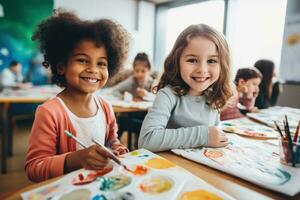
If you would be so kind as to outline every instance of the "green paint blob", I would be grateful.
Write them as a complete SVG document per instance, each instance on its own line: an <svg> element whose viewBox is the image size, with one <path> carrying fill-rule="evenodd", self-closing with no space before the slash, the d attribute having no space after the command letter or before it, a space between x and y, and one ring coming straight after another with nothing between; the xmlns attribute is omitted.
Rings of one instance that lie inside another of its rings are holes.
<svg viewBox="0 0 300 200"><path fill-rule="evenodd" d="M100 180L100 185L99 189L102 191L115 191L120 189L130 184L131 182L131 178L127 176L121 175L117 175L119 176L107 177L101 177Z"/></svg>

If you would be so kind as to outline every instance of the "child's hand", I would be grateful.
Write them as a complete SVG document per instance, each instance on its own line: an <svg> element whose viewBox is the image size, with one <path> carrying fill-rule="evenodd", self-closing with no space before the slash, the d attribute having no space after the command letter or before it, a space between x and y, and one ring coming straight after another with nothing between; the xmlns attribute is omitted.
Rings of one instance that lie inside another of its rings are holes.
<svg viewBox="0 0 300 200"><path fill-rule="evenodd" d="M148 92L146 92L148 91L142 88L137 88L136 91L137 96L141 98L147 95Z"/></svg>
<svg viewBox="0 0 300 200"><path fill-rule="evenodd" d="M260 110L256 107L252 107L252 108L248 110L252 113L256 113Z"/></svg>
<svg viewBox="0 0 300 200"><path fill-rule="evenodd" d="M129 150L123 145L119 143L114 143L111 147L113 151L114 154L118 156L129 152Z"/></svg>
<svg viewBox="0 0 300 200"><path fill-rule="evenodd" d="M96 170L103 169L109 163L109 159L108 158L104 156L102 156L106 154L104 150L100 147L97 145L93 145L89 147L89 148L78 151L78 155L82 166L83 167L86 169Z"/></svg>
<svg viewBox="0 0 300 200"><path fill-rule="evenodd" d="M225 134L224 132L220 131L217 127L213 126L209 127L209 139L208 146L213 147L223 147L227 145L228 143L228 139Z"/></svg>

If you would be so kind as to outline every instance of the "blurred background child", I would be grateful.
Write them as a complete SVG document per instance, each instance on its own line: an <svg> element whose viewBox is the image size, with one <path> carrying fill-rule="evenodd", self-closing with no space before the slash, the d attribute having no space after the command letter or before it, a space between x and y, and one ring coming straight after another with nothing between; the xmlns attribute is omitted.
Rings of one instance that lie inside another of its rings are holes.
<svg viewBox="0 0 300 200"><path fill-rule="evenodd" d="M133 75L128 78L117 85L113 89L113 94L127 101L133 100L134 101L140 101L147 100L152 101L155 96L151 91L154 80L151 76L151 64L148 57L147 53L139 53L134 57L133 68ZM128 134L134 133L138 137L142 123L147 112L133 112L131 113L126 113L118 115L118 122L119 128L118 135L120 139L124 131L132 132ZM137 147L137 138L135 141L135 147Z"/></svg>
<svg viewBox="0 0 300 200"><path fill-rule="evenodd" d="M260 90L257 98L256 99L255 106L256 106L260 109L267 108L276 105L280 93L281 93L282 89L280 83L276 78L276 76L274 62L270 60L262 59L263 60L258 60L254 65L254 67L258 69L261 73L263 76L260 86Z"/></svg>
<svg viewBox="0 0 300 200"><path fill-rule="evenodd" d="M145 53L139 53L135 56L133 64L133 76L130 77L120 83L113 88L113 94L119 96L124 97L125 92L127 92L131 94L134 100L138 101L151 98L153 96L151 92L153 82L153 78L151 76L151 64L149 60L148 55Z"/></svg>
<svg viewBox="0 0 300 200"><path fill-rule="evenodd" d="M8 67L4 69L1 73L0 82L0 86L3 88L15 88L13 89L26 88L24 89L31 87L31 84L29 83L23 83L22 66L18 61L14 60L12 61L11 61Z"/></svg>
<svg viewBox="0 0 300 200"><path fill-rule="evenodd" d="M222 110L220 116L220 120L226 120L244 117L245 112L256 112L259 110L254 106L256 97L258 96L259 90L259 85L262 79L262 75L256 68L252 67L250 68L240 68L237 72L234 83L235 83L235 86L233 95L226 104Z"/></svg>

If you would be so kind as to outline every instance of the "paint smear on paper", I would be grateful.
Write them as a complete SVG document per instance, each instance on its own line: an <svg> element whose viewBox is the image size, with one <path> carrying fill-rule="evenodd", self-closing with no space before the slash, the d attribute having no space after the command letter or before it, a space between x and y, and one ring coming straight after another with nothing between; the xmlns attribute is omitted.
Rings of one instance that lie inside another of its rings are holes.
<svg viewBox="0 0 300 200"><path fill-rule="evenodd" d="M204 151L204 155L209 158L219 158L224 156L224 153L221 151L214 149L205 149Z"/></svg>
<svg viewBox="0 0 300 200"><path fill-rule="evenodd" d="M133 171L131 171L132 174L137 175L144 175L148 173L149 169L144 166L141 165L137 165Z"/></svg>
<svg viewBox="0 0 300 200"><path fill-rule="evenodd" d="M141 190L142 191L146 193L153 194L159 194L170 190L173 186L173 182L169 178L162 176L153 176L155 177L148 178L143 180L142 182L139 186Z"/></svg>
<svg viewBox="0 0 300 200"><path fill-rule="evenodd" d="M156 169L166 169L177 166L173 163L165 159L156 157L156 158L149 159L145 164L146 166Z"/></svg>
<svg viewBox="0 0 300 200"><path fill-rule="evenodd" d="M95 180L96 180L97 177L102 176L112 171L113 167L111 166L106 166L108 167L104 167L102 170L92 171L87 175L86 176L82 173L79 173L74 179L73 177L72 184L75 185L81 185L89 183Z"/></svg>
<svg viewBox="0 0 300 200"><path fill-rule="evenodd" d="M127 176L121 175L116 175L118 176L108 177L101 177L100 182L100 187L99 189L103 191L113 191L118 190L130 184L131 182L131 178Z"/></svg>
<svg viewBox="0 0 300 200"><path fill-rule="evenodd" d="M196 190L194 191L186 192L181 195L180 200L222 200L222 198L221 198L215 194L205 190Z"/></svg>
<svg viewBox="0 0 300 200"><path fill-rule="evenodd" d="M77 189L79 190L74 190L68 193L63 195L64 196L61 196L59 200L88 200L91 194L91 191L90 191L86 189Z"/></svg>

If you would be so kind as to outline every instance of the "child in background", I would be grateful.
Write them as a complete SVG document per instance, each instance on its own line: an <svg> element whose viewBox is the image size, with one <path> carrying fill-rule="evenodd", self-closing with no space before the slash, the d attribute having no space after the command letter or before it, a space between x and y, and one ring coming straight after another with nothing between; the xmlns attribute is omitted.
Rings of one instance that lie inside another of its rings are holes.
<svg viewBox="0 0 300 200"><path fill-rule="evenodd" d="M253 68L242 68L238 70L234 81L236 86L234 94L230 99L222 110L220 115L220 119L222 120L226 120L244 117L243 113L244 114L247 112L256 112L258 111L257 107L254 106L255 100L258 94L259 90L259 85L261 81L262 77L262 75L256 68L252 67ZM239 111L242 110L243 114Z"/></svg>
<svg viewBox="0 0 300 200"><path fill-rule="evenodd" d="M56 10L53 15L41 23L37 28L32 39L38 41L45 60L43 64L46 67L50 67L53 75L52 80L55 84L65 88L56 97L46 102L37 109L29 141L29 146L25 168L27 175L30 180L38 182L67 173L80 168L93 169L95 170L104 168L109 162L108 158L104 156L103 149L93 143L91 139L93 138L104 145L111 148L117 154L123 154L127 152L127 148L122 145L117 138L117 126L114 114L111 106L101 98L95 97L93 93L104 86L108 78L108 75L112 75L118 71L127 55L128 47L128 34L121 26L111 21L106 19L91 21L84 21L80 19L72 13L61 10ZM82 141L89 148L85 149L75 143L73 139L66 136L64 132L66 130L70 132Z"/></svg>
<svg viewBox="0 0 300 200"><path fill-rule="evenodd" d="M134 59L133 66L133 76L132 76L115 86L112 93L116 96L122 96L124 100L132 100L137 101L148 100L152 101L155 97L153 93L151 93L152 85L154 81L150 75L151 73L151 64L148 57L147 53L138 53ZM119 115L118 118L119 130L118 135L120 139L124 131L130 131L134 132L138 135L140 131L141 126L147 112L133 112L131 113L124 113ZM131 122L131 126L127 125ZM137 141L135 145L137 147Z"/></svg>
<svg viewBox="0 0 300 200"><path fill-rule="evenodd" d="M256 106L260 109L262 109L267 108L271 106L275 106L278 99L279 95L282 91L281 86L279 81L274 81L276 76L274 64L271 60L267 60L263 59L262 60L258 60L254 65L254 67L258 69L260 71L263 76L260 86L260 90L257 98L256 99L255 106Z"/></svg>
<svg viewBox="0 0 300 200"><path fill-rule="evenodd" d="M113 93L118 96L124 96L124 92L128 92L132 95L134 100L141 100L149 98L152 96L151 89L153 81L152 77L150 76L151 74L151 65L147 54L145 53L138 53L134 59L133 66L133 76L130 77L124 81L115 86L113 90Z"/></svg>
<svg viewBox="0 0 300 200"><path fill-rule="evenodd" d="M146 116L141 129L139 141L139 146L155 152L160 151L169 150L175 148L191 148L203 146L218 147L226 146L228 142L225 134L215 126L219 123L219 115L218 110L223 107L232 93L230 83L230 58L228 45L223 35L213 28L207 25L200 24L198 25L191 25L182 32L177 39L170 53L166 59L164 65L164 72L157 87L157 94L152 107Z"/></svg>
<svg viewBox="0 0 300 200"><path fill-rule="evenodd" d="M9 66L2 71L0 77L0 87L4 88L23 89L27 89L32 87L32 84L30 83L23 83L22 66L18 61L13 60L13 61L10 62Z"/></svg>

